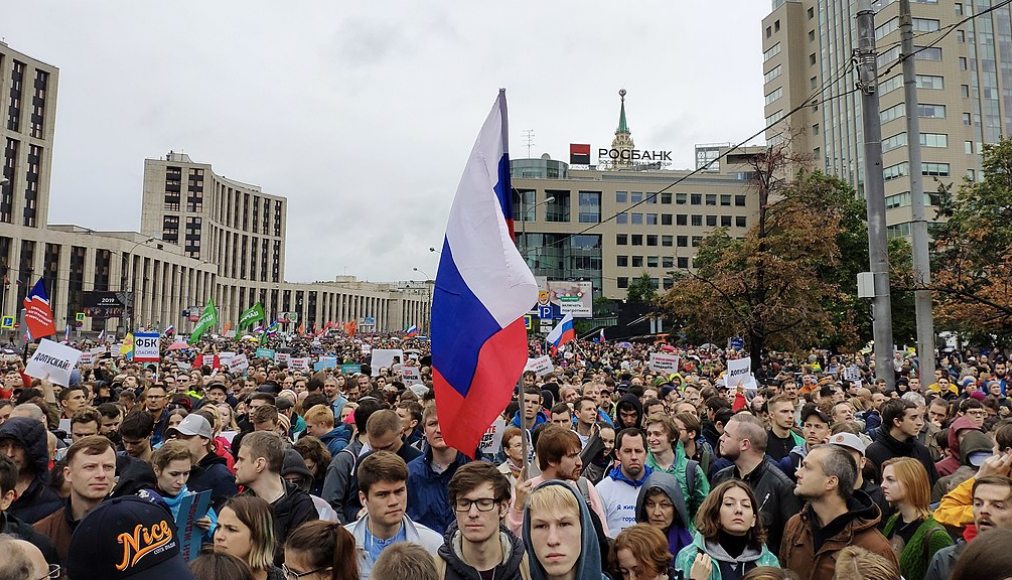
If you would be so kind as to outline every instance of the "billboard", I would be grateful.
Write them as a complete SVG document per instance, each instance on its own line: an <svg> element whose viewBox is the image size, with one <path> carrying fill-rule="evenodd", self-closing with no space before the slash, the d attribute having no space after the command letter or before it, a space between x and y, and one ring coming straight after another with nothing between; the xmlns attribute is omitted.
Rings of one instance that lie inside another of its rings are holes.
<svg viewBox="0 0 1012 580"><path fill-rule="evenodd" d="M593 318L593 290L592 283L587 281L547 280L543 288L547 293L547 300L553 311L557 310L561 316L571 313L574 318ZM545 293L539 293L539 303L545 297Z"/></svg>
<svg viewBox="0 0 1012 580"><path fill-rule="evenodd" d="M90 317L100 319L122 317L129 302L129 295L125 292L101 291L83 291L83 313Z"/></svg>

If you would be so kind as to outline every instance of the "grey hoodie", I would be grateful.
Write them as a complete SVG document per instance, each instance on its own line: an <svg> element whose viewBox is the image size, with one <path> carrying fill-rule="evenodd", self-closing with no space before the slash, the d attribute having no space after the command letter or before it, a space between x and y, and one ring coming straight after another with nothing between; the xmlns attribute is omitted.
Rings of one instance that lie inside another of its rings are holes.
<svg viewBox="0 0 1012 580"><path fill-rule="evenodd" d="M553 485L561 486L574 495L577 504L580 508L581 538L581 553L574 567L575 578L583 579L608 579L602 572L601 556L598 541L587 505L579 495L574 486L560 480L550 480L538 485L537 489ZM524 544L528 546L531 575L532 580L547 580L546 572L538 559L534 550L530 532L530 508L524 510L522 532Z"/></svg>

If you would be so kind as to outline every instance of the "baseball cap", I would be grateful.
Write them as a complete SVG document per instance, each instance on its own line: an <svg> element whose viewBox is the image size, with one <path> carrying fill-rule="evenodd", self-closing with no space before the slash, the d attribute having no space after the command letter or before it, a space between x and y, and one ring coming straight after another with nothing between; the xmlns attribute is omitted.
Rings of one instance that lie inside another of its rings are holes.
<svg viewBox="0 0 1012 580"><path fill-rule="evenodd" d="M829 438L828 443L841 447L857 451L862 457L865 456L866 446L862 440L855 434L843 432L833 435Z"/></svg>
<svg viewBox="0 0 1012 580"><path fill-rule="evenodd" d="M99 578L106 580L133 578L148 580L193 580L182 557L180 540L170 512L162 506L136 496L122 496L104 501L84 518L73 533L66 562L69 576L76 579Z"/></svg>
<svg viewBox="0 0 1012 580"><path fill-rule="evenodd" d="M212 439L212 431L209 422L202 416L195 414L189 414L177 425L167 430L166 435L171 437L173 432L186 436L190 436L197 435L207 439Z"/></svg>

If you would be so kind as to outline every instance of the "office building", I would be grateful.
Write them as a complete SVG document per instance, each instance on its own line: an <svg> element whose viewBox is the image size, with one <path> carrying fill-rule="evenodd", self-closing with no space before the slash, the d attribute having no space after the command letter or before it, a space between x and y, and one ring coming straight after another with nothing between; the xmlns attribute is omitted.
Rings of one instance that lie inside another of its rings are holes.
<svg viewBox="0 0 1012 580"><path fill-rule="evenodd" d="M691 170L666 170L658 159L670 158L669 151L636 151L626 119L624 90L619 123L611 148L598 150L598 164L577 166L543 156L539 159L520 159L511 161L514 221L520 251L536 275L553 280L584 280L592 282L595 296L624 300L630 281L647 273L657 288L666 289L673 285L672 271L692 268L698 245L705 236L717 228L726 228L731 237L744 237L758 215L758 195L753 185L749 157L766 148L730 149L730 145L705 145L696 149L698 167L724 153L726 157L693 175Z"/></svg>
<svg viewBox="0 0 1012 580"><path fill-rule="evenodd" d="M980 177L982 144L996 143L1002 135L1012 134L1012 87L1007 80L1012 76L1012 7L1006 6L967 21L942 38L959 21L991 6L991 1L911 0L920 135L924 192L934 193L940 184L954 184L954 192L965 177L974 181ZM816 168L845 179L863 193L864 174L861 93L851 92L857 79L850 61L857 37L856 18L859 2L832 2L812 0L773 0L771 13L761 22L766 122L775 123L825 86L824 93L766 135L771 142L789 131L797 150L812 154ZM887 220L890 236L909 236L911 215L906 116L900 55L899 0L880 0L874 3ZM931 221L936 213L927 196L925 216Z"/></svg>
<svg viewBox="0 0 1012 580"><path fill-rule="evenodd" d="M201 309L210 297L217 305L221 324L237 321L240 311L260 301L271 318L288 312L308 329L320 328L328 322L358 321L361 331L398 331L414 323L426 330L431 292L427 286L363 282L351 276L337 276L331 281L297 283L284 281L285 234L287 225L287 199L262 192L261 188L220 176L207 164L193 162L187 155L171 152L162 159L145 160L141 232L100 232L74 225L48 224L53 139L59 70L0 43L0 99L2 115L0 142L5 144L0 192L0 314L16 318L26 294L40 277L44 278L59 331L83 311L86 291L116 291L133 303L133 326L174 327L186 333L193 321L183 313ZM86 319L85 330L115 329L126 326L126 319Z"/></svg>

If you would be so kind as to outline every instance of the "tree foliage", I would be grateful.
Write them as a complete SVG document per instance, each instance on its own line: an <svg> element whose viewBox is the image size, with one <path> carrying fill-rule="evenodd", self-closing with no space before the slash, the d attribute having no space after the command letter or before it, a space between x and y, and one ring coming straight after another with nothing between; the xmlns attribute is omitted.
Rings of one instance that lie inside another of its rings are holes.
<svg viewBox="0 0 1012 580"><path fill-rule="evenodd" d="M630 281L628 288L627 303L634 304L649 304L656 298L656 291L653 285L652 279L648 272L644 272L642 275Z"/></svg>
<svg viewBox="0 0 1012 580"><path fill-rule="evenodd" d="M931 289L936 301L935 313L939 328L948 328L972 335L988 343L995 339L1001 344L1012 343L1012 141L1004 139L995 145L985 145L982 160L983 180L979 182L965 182L959 187L957 195L951 196L947 188L940 189L938 219L942 221L935 226Z"/></svg>

